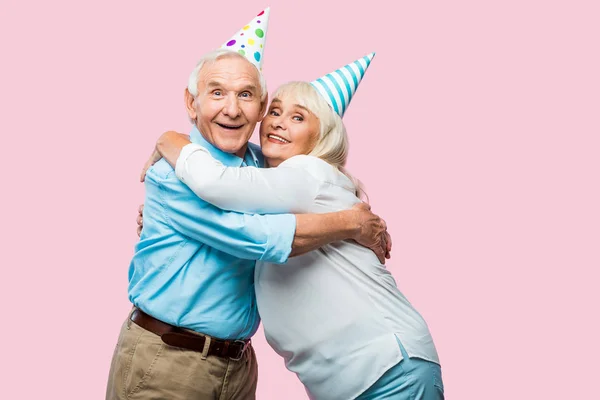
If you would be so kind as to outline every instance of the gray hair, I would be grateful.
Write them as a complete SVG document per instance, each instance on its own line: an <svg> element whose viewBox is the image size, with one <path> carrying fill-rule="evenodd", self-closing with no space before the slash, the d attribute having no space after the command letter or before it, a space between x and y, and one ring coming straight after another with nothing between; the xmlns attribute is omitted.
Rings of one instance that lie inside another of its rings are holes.
<svg viewBox="0 0 600 400"><path fill-rule="evenodd" d="M285 96L290 96L295 102L311 111L319 120L320 130L318 139L314 148L308 155L320 158L336 168L350 179L354 186L356 195L360 198L363 195L368 198L361 182L350 174L345 168L349 150L349 142L346 129L341 118L332 108L310 83L301 81L294 81L282 85L274 92L273 99Z"/></svg>
<svg viewBox="0 0 600 400"><path fill-rule="evenodd" d="M211 64L222 58L231 57L238 57L249 62L245 57L235 51L224 49L219 49L205 54L199 61L189 77L187 89L194 98L198 95L198 86L199 72L205 64ZM266 82L260 70L255 65L251 63L256 69L258 73L261 90L261 102L265 101L267 97L267 89Z"/></svg>

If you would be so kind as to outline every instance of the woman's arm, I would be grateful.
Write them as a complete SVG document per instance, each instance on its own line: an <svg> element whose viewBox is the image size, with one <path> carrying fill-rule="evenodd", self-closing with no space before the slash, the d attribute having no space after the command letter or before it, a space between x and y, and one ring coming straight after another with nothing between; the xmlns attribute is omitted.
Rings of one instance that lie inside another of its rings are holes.
<svg viewBox="0 0 600 400"><path fill-rule="evenodd" d="M381 263L385 263L385 259L390 257L391 241L384 221L370 211L370 206L361 202L349 210L322 214L304 214L314 202L320 182L297 164L293 168L294 160L288 160L277 168L261 169L251 167L235 168L227 168L217 161L201 146L194 147L186 136L173 132L162 135L157 144L157 149L176 170L177 174L198 196L222 209L250 213L296 213L296 227L290 256L296 256L316 249L334 241L352 239L375 252Z"/></svg>
<svg viewBox="0 0 600 400"><path fill-rule="evenodd" d="M178 178L190 188L200 198L222 209L247 213L274 214L293 212L298 213L307 212L317 196L320 182L300 166L301 161L289 160L277 168L227 167L213 157L208 150L199 145L190 143L187 137L173 132L164 134L157 142L157 151L175 168Z"/></svg>
<svg viewBox="0 0 600 400"><path fill-rule="evenodd" d="M296 165L282 165L276 168L236 167L227 167L212 157L208 150L196 144L189 144L183 148L175 168L178 178L202 199L222 209L248 213L270 214L307 212L313 204L318 192L320 182L307 171Z"/></svg>
<svg viewBox="0 0 600 400"><path fill-rule="evenodd" d="M174 168L176 167L177 160L183 147L191 143L188 135L181 134L173 131L169 131L160 136L156 144L156 149L165 160Z"/></svg>

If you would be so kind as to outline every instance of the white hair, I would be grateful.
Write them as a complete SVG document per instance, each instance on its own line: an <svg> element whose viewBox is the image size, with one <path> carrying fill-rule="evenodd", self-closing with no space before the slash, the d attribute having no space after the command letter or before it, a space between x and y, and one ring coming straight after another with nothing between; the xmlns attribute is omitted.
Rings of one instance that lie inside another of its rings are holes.
<svg viewBox="0 0 600 400"><path fill-rule="evenodd" d="M198 95L198 88L199 72L205 64L211 64L222 58L231 57L238 57L249 62L244 56L237 52L225 49L219 49L205 54L199 61L189 77L187 89L194 98ZM267 97L267 89L266 82L261 72L254 64L250 63L257 70L261 89L261 102L265 101Z"/></svg>
<svg viewBox="0 0 600 400"><path fill-rule="evenodd" d="M320 158L336 168L350 179L354 185L356 195L360 197L364 196L368 198L361 182L350 174L345 168L349 150L349 142L346 129L341 118L332 108L310 83L301 81L293 81L282 85L274 92L273 99L290 96L295 102L311 111L319 120L320 129L319 137L315 146L308 155Z"/></svg>

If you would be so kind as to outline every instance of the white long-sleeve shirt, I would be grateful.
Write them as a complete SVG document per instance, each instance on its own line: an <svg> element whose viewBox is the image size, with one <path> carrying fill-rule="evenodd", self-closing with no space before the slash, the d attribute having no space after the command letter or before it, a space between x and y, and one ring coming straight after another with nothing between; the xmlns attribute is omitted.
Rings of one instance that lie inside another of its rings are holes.
<svg viewBox="0 0 600 400"><path fill-rule="evenodd" d="M353 242L344 241L332 243L312 252L289 259L286 265L257 262L255 274L255 288L258 307L268 342L276 352L284 358L287 368L296 373L304 385L310 398L328 400L353 399L370 387L390 368L402 359L396 337L400 339L409 356L439 363L438 356L426 322L398 289L392 276L372 251ZM247 213L326 213L350 208L359 201L350 180L331 165L315 157L302 155L290 158L275 168L229 168L213 158L207 150L197 144L189 144L183 148L176 165L176 175L201 198L223 209Z"/></svg>

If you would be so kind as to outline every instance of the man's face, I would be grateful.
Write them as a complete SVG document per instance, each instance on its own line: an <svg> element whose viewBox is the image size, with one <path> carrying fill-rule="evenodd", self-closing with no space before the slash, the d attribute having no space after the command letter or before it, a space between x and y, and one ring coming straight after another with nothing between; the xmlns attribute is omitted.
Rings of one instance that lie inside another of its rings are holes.
<svg viewBox="0 0 600 400"><path fill-rule="evenodd" d="M261 90L258 73L255 67L246 60L239 57L225 57L209 64L205 64L199 72L198 87L198 95L195 100L186 89L186 104L190 118L196 120L196 125L205 138L212 144L223 151L243 157L246 150L247 143L253 132L257 123L263 119L265 102L261 102Z"/></svg>

